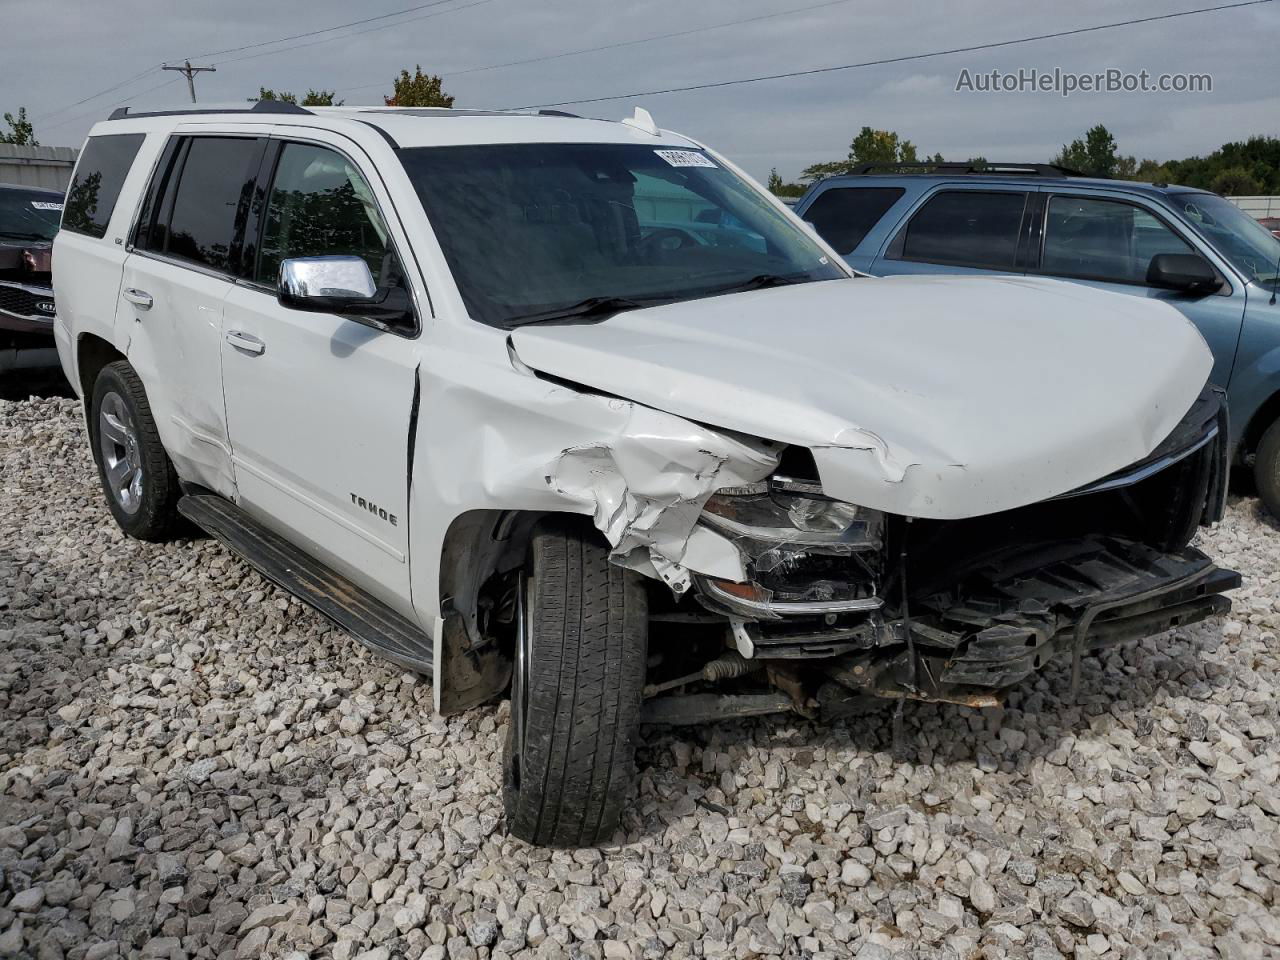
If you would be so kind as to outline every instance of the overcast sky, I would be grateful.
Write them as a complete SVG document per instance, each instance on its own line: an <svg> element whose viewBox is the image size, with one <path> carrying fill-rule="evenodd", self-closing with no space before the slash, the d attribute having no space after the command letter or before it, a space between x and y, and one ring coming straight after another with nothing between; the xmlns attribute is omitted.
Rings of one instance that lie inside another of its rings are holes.
<svg viewBox="0 0 1280 960"><path fill-rule="evenodd" d="M304 40L222 54L224 50L413 7L424 0L306 0L218 0L212 3L164 3L157 0L5 0L4 70L0 78L0 111L26 106L42 144L79 145L91 125L123 101L142 106L182 105L188 98L184 79L158 70L78 107L69 105L168 60L218 63L217 73L198 75L197 92L203 102L241 101L265 86L302 93L309 87L336 89L348 103L380 103L400 66L441 73L459 106L505 108L612 95L944 50L1207 6L1224 0L1078 1L1069 5L1018 0L973 0L965 4L891 0L740 0L638 0L618 5L589 0L448 0L440 6ZM638 104L650 109L659 125L703 139L763 179L774 165L790 180L809 162L841 158L861 125L895 130L929 154L1013 161L1047 161L1063 143L1099 121L1108 125L1124 153L1163 160L1210 152L1225 141L1280 132L1280 1L1256 6L989 50L782 80L568 107L589 116L622 117ZM959 74L1019 69L1211 74L1211 94L967 93L955 91ZM706 27L806 7L814 8L679 37L500 69L475 68Z"/></svg>

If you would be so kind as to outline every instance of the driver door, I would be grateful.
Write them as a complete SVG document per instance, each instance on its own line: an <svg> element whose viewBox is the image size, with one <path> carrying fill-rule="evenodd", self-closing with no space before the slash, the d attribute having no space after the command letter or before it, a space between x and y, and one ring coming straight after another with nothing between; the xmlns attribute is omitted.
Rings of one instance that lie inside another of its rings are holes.
<svg viewBox="0 0 1280 960"><path fill-rule="evenodd" d="M352 158L360 155L340 137L309 134L306 140L273 139L264 160L264 176L254 200L246 242L250 280L233 288L225 303L222 331L223 384L229 437L240 505L263 523L406 616L411 616L408 555L408 439L417 368L416 319L385 331L343 316L287 309L276 301L276 279L282 259L328 255L362 256L381 285L407 284L385 211L390 209L379 182Z"/></svg>

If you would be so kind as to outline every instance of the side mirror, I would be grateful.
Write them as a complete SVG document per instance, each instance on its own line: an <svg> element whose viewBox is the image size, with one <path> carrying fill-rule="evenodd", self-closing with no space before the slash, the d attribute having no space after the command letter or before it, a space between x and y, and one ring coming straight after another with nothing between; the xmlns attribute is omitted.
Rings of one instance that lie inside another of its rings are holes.
<svg viewBox="0 0 1280 960"><path fill-rule="evenodd" d="M283 260L280 265L277 288L277 300L283 306L301 311L332 313L360 313L360 308L372 305L377 294L377 285L367 264L363 259L353 256L318 256Z"/></svg>
<svg viewBox="0 0 1280 960"><path fill-rule="evenodd" d="M1166 253L1154 256L1149 265L1146 281L1151 286L1197 294L1209 294L1218 291L1223 283L1212 265L1203 257L1197 254L1176 254Z"/></svg>

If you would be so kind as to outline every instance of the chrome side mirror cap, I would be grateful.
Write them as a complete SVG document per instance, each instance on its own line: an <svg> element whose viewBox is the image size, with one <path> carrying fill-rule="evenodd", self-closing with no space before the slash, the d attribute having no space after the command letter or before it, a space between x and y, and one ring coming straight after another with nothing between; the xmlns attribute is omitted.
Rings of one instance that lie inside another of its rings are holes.
<svg viewBox="0 0 1280 960"><path fill-rule="evenodd" d="M282 260L280 267L277 286L277 302L288 308L312 312L343 313L351 308L369 304L377 294L377 285L365 260L355 256L317 256Z"/></svg>

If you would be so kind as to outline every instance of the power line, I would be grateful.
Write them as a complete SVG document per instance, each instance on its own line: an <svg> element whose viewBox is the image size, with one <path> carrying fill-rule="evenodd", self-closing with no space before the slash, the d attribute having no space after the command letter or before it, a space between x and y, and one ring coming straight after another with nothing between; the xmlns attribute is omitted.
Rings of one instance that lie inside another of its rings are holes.
<svg viewBox="0 0 1280 960"><path fill-rule="evenodd" d="M789 72L598 97L535 104L502 109L522 110L577 105L701 90L821 74L873 66L915 61L963 53L973 52L1090 33L1121 27L1143 24L1206 13L1270 3L1274 0L1242 0L1244 1L1073 29L1003 41L985 43L930 52Z"/></svg>
<svg viewBox="0 0 1280 960"><path fill-rule="evenodd" d="M340 39L347 39L364 34L457 12L477 6L493 2L493 0L473 0L473 2L396 22L391 24L385 24L334 37L328 37L286 47L250 54L240 57L215 62L216 67L224 65L281 53L287 50L295 50L330 42Z"/></svg>
<svg viewBox="0 0 1280 960"><path fill-rule="evenodd" d="M162 64L155 64L141 72L104 90L54 110L37 118L33 118L33 121L41 121L45 120L111 92L147 76L160 68Z"/></svg>
<svg viewBox="0 0 1280 960"><path fill-rule="evenodd" d="M814 10L847 3L852 0L826 0L822 2L742 19L729 21L675 32L633 39L592 47L573 50L524 59L462 69L441 71L442 76L450 78L473 73L544 62L596 52L643 44L661 40L675 39L710 31ZM341 88L341 92L350 92L385 85L381 82Z"/></svg>
<svg viewBox="0 0 1280 960"><path fill-rule="evenodd" d="M393 18L405 14L451 2L453 0L433 0L430 2L421 4L395 12L369 17L330 27L279 38L197 55L193 59L205 59L281 43L291 40L306 38L372 22Z"/></svg>
<svg viewBox="0 0 1280 960"><path fill-rule="evenodd" d="M122 104L130 101L151 92L171 85L178 82L178 78L174 77L152 86L143 89L119 101ZM41 130L55 129L64 125L85 119L87 117L97 114L97 108L93 111L79 114L66 118L55 123L42 125Z"/></svg>

